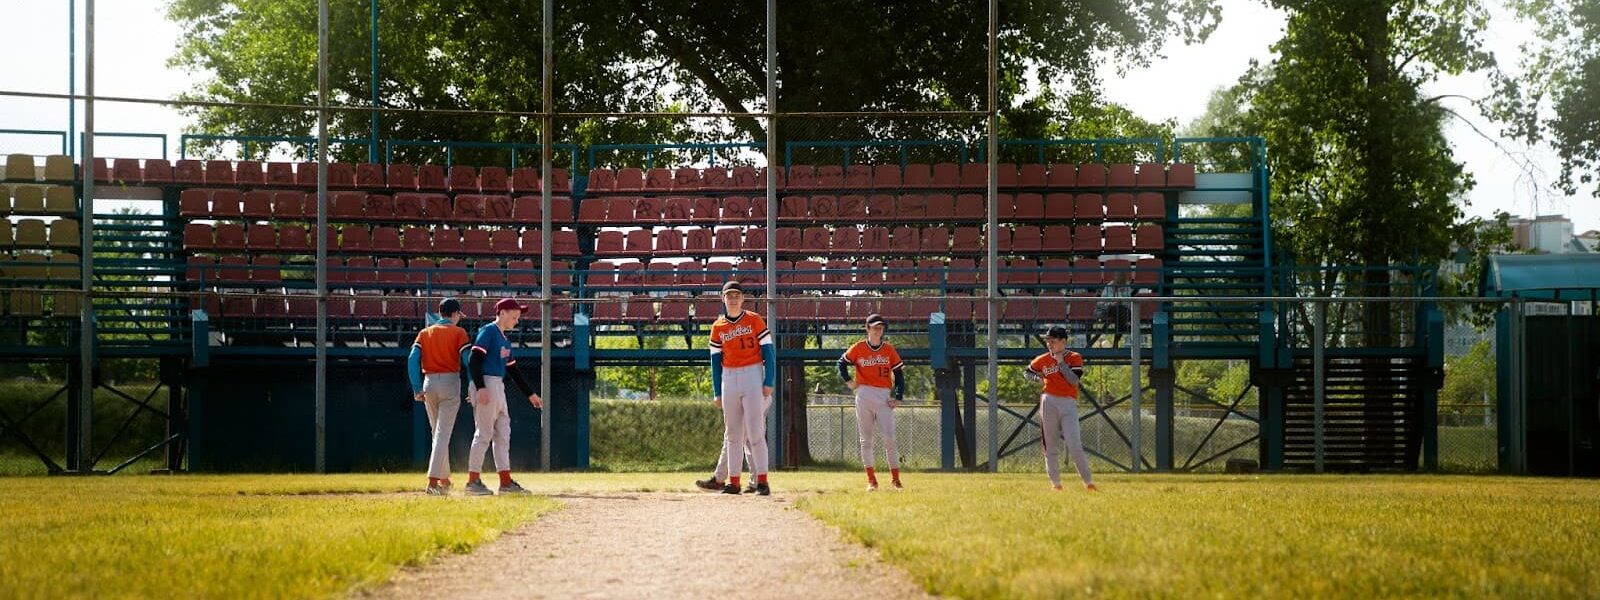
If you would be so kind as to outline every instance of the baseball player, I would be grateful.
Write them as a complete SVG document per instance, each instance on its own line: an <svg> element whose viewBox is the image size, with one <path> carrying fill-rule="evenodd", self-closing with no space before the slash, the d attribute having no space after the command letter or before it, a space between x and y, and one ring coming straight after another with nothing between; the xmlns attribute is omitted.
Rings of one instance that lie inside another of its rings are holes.
<svg viewBox="0 0 1600 600"><path fill-rule="evenodd" d="M507 297L495 303L496 319L480 328L470 352L468 365L473 387L472 391L475 431L469 455L469 480L464 491L471 495L491 495L490 490L481 481L480 474L486 451L492 444L495 463L499 470L499 494L524 494L529 493L511 478L509 460L510 424L504 381L508 376L536 409L542 409L542 400L520 374L511 355L511 345L504 332L514 328L527 306Z"/></svg>
<svg viewBox="0 0 1600 600"><path fill-rule="evenodd" d="M868 492L878 489L872 445L872 438L875 427L880 432L888 466L891 471L891 485L893 489L902 489L896 441L893 411L903 400L905 385L901 359L894 347L883 340L887 321L879 314L871 314L866 319L866 340L855 343L841 355L837 365L840 377L855 394L860 454L868 480Z"/></svg>
<svg viewBox="0 0 1600 600"><path fill-rule="evenodd" d="M1083 360L1081 354L1065 349L1069 334L1063 326L1052 326L1043 337L1048 351L1032 360L1024 374L1028 380L1043 383L1040 412L1043 432L1042 438L1048 475L1054 490L1060 491L1059 451L1061 446L1065 445L1087 491L1099 491L1093 482L1087 457L1082 445L1077 406L1079 384L1083 371Z"/></svg>
<svg viewBox="0 0 1600 600"><path fill-rule="evenodd" d="M756 480L755 494L770 495L767 476L768 460L763 402L771 396L776 372L776 357L771 335L761 315L743 309L744 293L738 281L728 281L721 289L726 312L712 324L709 346L714 402L724 413L725 435L723 452L727 459L727 480L722 489L722 494L741 494L739 473L743 470L743 450L748 442L752 465L751 471Z"/></svg>
<svg viewBox="0 0 1600 600"><path fill-rule="evenodd" d="M438 306L439 321L418 333L408 357L408 373L415 400L424 403L432 436L429 465L427 493L431 495L447 495L450 489L449 443L461 401L461 368L467 363L471 345L465 330L458 326L461 315L459 301L450 298L442 300Z"/></svg>
<svg viewBox="0 0 1600 600"><path fill-rule="evenodd" d="M728 462L725 450L719 450L719 457L713 474L709 479L695 481L695 485L703 490L714 491L720 491L725 484L728 476ZM744 449L745 461L749 468L753 468L755 460L751 457L748 437ZM772 403L772 397L769 395L763 398L763 417L764 423ZM757 483L753 477L745 484L744 493L757 493Z"/></svg>

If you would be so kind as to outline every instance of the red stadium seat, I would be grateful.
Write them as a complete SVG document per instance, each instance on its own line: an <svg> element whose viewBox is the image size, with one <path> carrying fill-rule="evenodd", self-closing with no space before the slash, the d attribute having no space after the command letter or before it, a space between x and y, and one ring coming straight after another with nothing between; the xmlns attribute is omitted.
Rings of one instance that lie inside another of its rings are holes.
<svg viewBox="0 0 1600 600"><path fill-rule="evenodd" d="M760 261L741 261L736 267L735 278L743 283L756 284L765 284L766 280L766 275L765 264Z"/></svg>
<svg viewBox="0 0 1600 600"><path fill-rule="evenodd" d="M506 270L498 259L478 259L473 264L471 276L472 284L477 287L491 287L498 288L506 286Z"/></svg>
<svg viewBox="0 0 1600 600"><path fill-rule="evenodd" d="M725 255L735 255L742 253L744 242L743 238L744 232L742 228L734 227L724 227L715 229L713 240L713 249L716 254Z"/></svg>
<svg viewBox="0 0 1600 600"><path fill-rule="evenodd" d="M1017 187L1028 189L1041 189L1049 186L1049 176L1047 166L1042 164L1033 163L1019 165ZM1075 170L1073 176L1075 184Z"/></svg>
<svg viewBox="0 0 1600 600"><path fill-rule="evenodd" d="M706 283L706 269L705 265L697 261L686 261L676 265L677 279L681 285L688 286L699 286Z"/></svg>
<svg viewBox="0 0 1600 600"><path fill-rule="evenodd" d="M672 191L674 184L674 175L672 169L660 168L650 168L646 175L644 189L648 191L657 192Z"/></svg>
<svg viewBox="0 0 1600 600"><path fill-rule="evenodd" d="M605 256L619 256L623 254L625 246L624 241L625 235L622 231L609 230L607 231L601 231L596 233L595 254Z"/></svg>
<svg viewBox="0 0 1600 600"><path fill-rule="evenodd" d="M1102 248L1102 232L1098 226L1090 225L1078 225L1073 228L1072 251L1080 253L1099 253Z"/></svg>
<svg viewBox="0 0 1600 600"><path fill-rule="evenodd" d="M463 231L447 227L437 227L433 233L433 240L435 252L444 255L461 254L466 252Z"/></svg>
<svg viewBox="0 0 1600 600"><path fill-rule="evenodd" d="M366 218L374 220L393 220L397 219L395 212L396 205L394 200L391 196L379 194L365 194L364 209Z"/></svg>
<svg viewBox="0 0 1600 600"><path fill-rule="evenodd" d="M1114 221L1132 221L1135 217L1134 196L1130 193L1120 192L1107 195L1105 201L1105 210L1104 219Z"/></svg>
<svg viewBox="0 0 1600 600"><path fill-rule="evenodd" d="M407 192L403 192L394 195L394 211L396 219L408 221L420 221L425 219L422 194Z"/></svg>
<svg viewBox="0 0 1600 600"><path fill-rule="evenodd" d="M400 240L400 249L412 254L428 254L434 252L434 232L426 227L406 227Z"/></svg>
<svg viewBox="0 0 1600 600"><path fill-rule="evenodd" d="M278 232L278 248L285 252L296 251L304 252L312 250L307 229L303 225L293 224L287 224L281 226Z"/></svg>
<svg viewBox="0 0 1600 600"><path fill-rule="evenodd" d="M1074 211L1075 202L1073 194L1058 192L1054 192L1047 195L1044 200L1044 208L1043 219L1051 222L1068 221L1074 219Z"/></svg>
<svg viewBox="0 0 1600 600"><path fill-rule="evenodd" d="M421 190L444 190L448 188L449 182L444 167L440 165L430 164L422 164L417 169L417 187Z"/></svg>
<svg viewBox="0 0 1600 600"><path fill-rule="evenodd" d="M246 186L265 185L265 178L262 163L255 161L239 161L235 168L235 181L238 185Z"/></svg>
<svg viewBox="0 0 1600 600"><path fill-rule="evenodd" d="M723 199L721 210L721 223L726 224L736 224L749 222L750 218L749 205L749 199L741 196L731 196Z"/></svg>
<svg viewBox="0 0 1600 600"><path fill-rule="evenodd" d="M1017 187L1019 180L1018 168L1016 164L1010 163L999 163L997 166L998 179L997 180L997 188L1002 189L1011 189Z"/></svg>
<svg viewBox="0 0 1600 600"><path fill-rule="evenodd" d="M304 218L306 210L304 206L304 194L296 191L278 191L272 193L272 219L277 220L298 220Z"/></svg>
<svg viewBox="0 0 1600 600"><path fill-rule="evenodd" d="M927 198L920 194L908 194L902 196L898 199L896 211L899 220L918 222L924 222L929 220Z"/></svg>
<svg viewBox="0 0 1600 600"><path fill-rule="evenodd" d="M630 197L620 197L607 200L606 217L606 223L617 225L634 223L633 218L635 206L639 199Z"/></svg>
<svg viewBox="0 0 1600 600"><path fill-rule="evenodd" d="M1136 216L1139 221L1160 221L1165 219L1165 200L1161 194L1152 192L1145 192L1137 195L1135 199Z"/></svg>
<svg viewBox="0 0 1600 600"><path fill-rule="evenodd" d="M897 199L894 195L880 194L869 196L866 200L867 221L892 221L898 219Z"/></svg>
<svg viewBox="0 0 1600 600"><path fill-rule="evenodd" d="M786 185L787 189L811 189L817 186L815 167L808 165L793 165L788 168L786 179Z"/></svg>
<svg viewBox="0 0 1600 600"><path fill-rule="evenodd" d="M647 229L636 229L628 231L625 238L624 253L629 256L649 256L654 251L654 241L653 230Z"/></svg>
<svg viewBox="0 0 1600 600"><path fill-rule="evenodd" d="M1134 164L1113 164L1109 166L1108 172L1107 185L1113 188L1130 188L1135 186L1137 182Z"/></svg>
<svg viewBox="0 0 1600 600"><path fill-rule="evenodd" d="M816 187L820 189L836 190L842 188L844 184L844 168L840 165L825 165L817 167L816 175L817 173Z"/></svg>
<svg viewBox="0 0 1600 600"><path fill-rule="evenodd" d="M457 222L473 224L485 222L487 215L487 202L485 197L477 194L461 194L456 197L451 219Z"/></svg>
<svg viewBox="0 0 1600 600"><path fill-rule="evenodd" d="M1101 194L1093 193L1088 194L1079 194L1074 198L1072 218L1081 221L1099 221L1105 219L1104 204Z"/></svg>
<svg viewBox="0 0 1600 600"><path fill-rule="evenodd" d="M1132 263L1125 259L1106 259L1101 262L1102 272L1102 284L1109 284L1114 282L1116 275L1120 274L1127 275L1131 277Z"/></svg>
<svg viewBox="0 0 1600 600"><path fill-rule="evenodd" d="M786 222L809 221L809 217L808 202L806 196L784 196L781 200L778 218L780 222Z"/></svg>
<svg viewBox="0 0 1600 600"><path fill-rule="evenodd" d="M616 184L615 190L620 192L637 191L643 191L645 182L643 170L638 168L622 168L617 171Z"/></svg>
<svg viewBox="0 0 1600 600"><path fill-rule="evenodd" d="M917 189L932 187L933 183L932 169L930 165L918 163L912 163L904 166L902 170L902 188Z"/></svg>
<svg viewBox="0 0 1600 600"><path fill-rule="evenodd" d="M944 162L933 165L931 175L931 187L943 189L953 189L961 186L961 166L954 163Z"/></svg>
<svg viewBox="0 0 1600 600"><path fill-rule="evenodd" d="M1080 258L1073 262L1070 280L1072 285L1080 287L1101 285L1103 276L1101 266L1098 260L1091 258Z"/></svg>
<svg viewBox="0 0 1600 600"><path fill-rule="evenodd" d="M955 218L955 198L948 194L930 194L924 197L925 207L925 217L929 222L948 223Z"/></svg>
<svg viewBox="0 0 1600 600"><path fill-rule="evenodd" d="M673 172L673 189L681 191L695 191L701 189L703 184L701 170L691 167L680 167ZM722 172L725 179L726 174L725 170L714 168L708 168L706 172Z"/></svg>
<svg viewBox="0 0 1600 600"><path fill-rule="evenodd" d="M1050 165L1046 183L1046 187L1050 189L1070 189L1079 187L1079 174L1077 166L1069 163L1058 163Z"/></svg>
<svg viewBox="0 0 1600 600"><path fill-rule="evenodd" d="M732 263L725 261L711 261L706 264L705 269L704 283L708 286L713 287L719 287L725 282L734 279L733 272L735 267Z"/></svg>
<svg viewBox="0 0 1600 600"><path fill-rule="evenodd" d="M861 250L863 254L872 255L884 255L890 253L890 238L889 231L886 227L878 226L873 226L863 229L861 241Z"/></svg>
<svg viewBox="0 0 1600 600"><path fill-rule="evenodd" d="M516 167L511 173L510 190L520 194L536 194L542 192L541 183L538 170L532 167Z"/></svg>
<svg viewBox="0 0 1600 600"><path fill-rule="evenodd" d="M191 188L182 190L180 195L179 216L186 217L210 218L211 214L209 190Z"/></svg>
<svg viewBox="0 0 1600 600"><path fill-rule="evenodd" d="M862 289L876 289L884 284L884 269L882 261L872 260L857 261L854 270L855 284Z"/></svg>
<svg viewBox="0 0 1600 600"><path fill-rule="evenodd" d="M897 165L875 165L873 169L872 183L871 187L882 190L895 190L900 188L902 184L902 176L900 167Z"/></svg>
<svg viewBox="0 0 1600 600"><path fill-rule="evenodd" d="M981 222L987 220L987 215L984 196L976 194L962 194L956 198L954 212L954 220L962 222ZM1003 202L1006 197L1002 196L998 199Z"/></svg>
<svg viewBox="0 0 1600 600"><path fill-rule="evenodd" d="M114 180L129 184L141 183L144 179L144 175L138 159L117 158L112 162Z"/></svg>
<svg viewBox="0 0 1600 600"><path fill-rule="evenodd" d="M582 200L578 206L579 210L577 222L581 224L602 224L607 222L608 200L601 198L591 198Z"/></svg>
<svg viewBox="0 0 1600 600"><path fill-rule="evenodd" d="M393 286L397 286L408 282L408 272L407 265L404 259L391 257L377 259L377 283Z"/></svg>
<svg viewBox="0 0 1600 600"><path fill-rule="evenodd" d="M765 177L761 170L754 167L749 167L739 166L732 169L732 181L730 189L743 190L748 190L761 189L765 183Z"/></svg>
<svg viewBox="0 0 1600 600"><path fill-rule="evenodd" d="M977 227L957 227L955 231L952 246L952 253L976 253L985 251L985 247L981 229Z"/></svg>
<svg viewBox="0 0 1600 600"><path fill-rule="evenodd" d="M1147 188L1160 188L1166 186L1166 174L1165 165L1160 163L1143 163L1138 166L1136 182L1136 187Z"/></svg>
<svg viewBox="0 0 1600 600"><path fill-rule="evenodd" d="M1038 263L1030 259L1013 259L1008 261L1005 266L1005 272L1000 280L1004 285L1033 287L1038 285L1040 281L1039 267Z"/></svg>
<svg viewBox="0 0 1600 600"><path fill-rule="evenodd" d="M245 245L247 249L253 252L273 252L277 247L276 230L269 224L256 223L248 226Z"/></svg>
<svg viewBox="0 0 1600 600"><path fill-rule="evenodd" d="M890 239L889 253L912 255L917 254L921 243L921 234L916 228L909 226L902 226L894 229Z"/></svg>
<svg viewBox="0 0 1600 600"><path fill-rule="evenodd" d="M166 183L174 180L174 171L170 163L164 159L146 159L144 163L143 174L143 181L147 183Z"/></svg>
<svg viewBox="0 0 1600 600"><path fill-rule="evenodd" d="M449 221L455 218L455 209L447 195L435 193L420 194L424 216L429 220L438 221Z"/></svg>
<svg viewBox="0 0 1600 600"><path fill-rule="evenodd" d="M1157 253L1164 251L1165 243L1162 225L1154 224L1144 224L1137 227L1135 239L1135 249L1140 252Z"/></svg>
<svg viewBox="0 0 1600 600"><path fill-rule="evenodd" d="M919 247L922 254L946 255L950 254L950 231L944 228L935 226L923 228Z"/></svg>
<svg viewBox="0 0 1600 600"><path fill-rule="evenodd" d="M366 216L365 211L366 194L359 192L337 192L332 194L329 215L330 219L353 221L364 220Z"/></svg>
<svg viewBox="0 0 1600 600"><path fill-rule="evenodd" d="M371 234L365 226L352 226L343 227L340 231L340 250L344 252L365 252L371 250Z"/></svg>
<svg viewBox="0 0 1600 600"><path fill-rule="evenodd" d="M496 254L507 255L512 255L521 253L518 231L515 229L497 229L490 232L490 251Z"/></svg>
<svg viewBox="0 0 1600 600"><path fill-rule="evenodd" d="M246 245L244 225L236 223L217 223L215 227L216 233L214 247L220 250L244 250Z"/></svg>
<svg viewBox="0 0 1600 600"><path fill-rule="evenodd" d="M662 256L678 256L684 254L684 235L682 231L674 229L664 229L657 232L655 241L654 254Z"/></svg>
<svg viewBox="0 0 1600 600"><path fill-rule="evenodd" d="M713 230L706 228L696 228L686 232L682 253L697 256L711 255L713 248Z"/></svg>
<svg viewBox="0 0 1600 600"><path fill-rule="evenodd" d="M802 230L802 239L799 248L812 255L823 254L829 250L831 235L827 227L809 227ZM788 245L780 245L780 251L787 249Z"/></svg>
<svg viewBox="0 0 1600 600"><path fill-rule="evenodd" d="M233 283L243 283L250 281L250 270L248 260L245 256L223 256L218 260L217 281L222 284Z"/></svg>
<svg viewBox="0 0 1600 600"><path fill-rule="evenodd" d="M923 285L945 283L958 286L972 286L986 280L984 272L980 269L981 265L977 264L971 259L955 258L950 260L948 264L938 277L931 281L918 281Z"/></svg>
<svg viewBox="0 0 1600 600"><path fill-rule="evenodd" d="M643 197L634 199L634 209L630 222L641 225L654 225L660 223L664 215L664 207L662 201L653 197Z"/></svg>
<svg viewBox="0 0 1600 600"><path fill-rule="evenodd" d="M203 223L188 223L184 225L183 246L186 250L194 250L205 251L214 248L214 233L212 225Z"/></svg>
<svg viewBox="0 0 1600 600"><path fill-rule="evenodd" d="M1107 171L1105 165L1093 163L1079 165L1077 181L1079 188L1102 188L1107 186Z"/></svg>
<svg viewBox="0 0 1600 600"><path fill-rule="evenodd" d="M509 196L499 195L489 195L482 197L484 201L484 214L483 221L491 223L514 223L513 206L512 200Z"/></svg>
<svg viewBox="0 0 1600 600"><path fill-rule="evenodd" d="M959 184L962 189L986 189L988 180L988 167L986 163L965 163L960 166ZM1013 180L1015 173L1013 164ZM936 170L935 176L939 175Z"/></svg>
<svg viewBox="0 0 1600 600"><path fill-rule="evenodd" d="M711 225L716 223L720 217L721 206L716 198L700 197L691 199L691 209L688 221L696 224Z"/></svg>
<svg viewBox="0 0 1600 600"><path fill-rule="evenodd" d="M617 285L623 287L640 287L645 284L643 275L644 265L637 261L629 261L617 264Z"/></svg>
<svg viewBox="0 0 1600 600"><path fill-rule="evenodd" d="M557 256L577 256L581 255L578 243L577 232L567 229L557 230L553 232L552 249L553 253Z"/></svg>
<svg viewBox="0 0 1600 600"><path fill-rule="evenodd" d="M242 218L242 195L238 190L218 189L211 192L211 215L219 219L237 219Z"/></svg>
<svg viewBox="0 0 1600 600"><path fill-rule="evenodd" d="M506 262L506 286L523 289L535 288L540 285L538 268L534 261L528 260L512 260Z"/></svg>
<svg viewBox="0 0 1600 600"><path fill-rule="evenodd" d="M822 284L836 288L853 286L854 281L853 264L846 260L832 260L826 261Z"/></svg>
<svg viewBox="0 0 1600 600"><path fill-rule="evenodd" d="M505 168L496 166L489 166L480 169L479 176L479 185L481 190L485 192L496 193L504 193L510 191L507 173Z"/></svg>
<svg viewBox="0 0 1600 600"><path fill-rule="evenodd" d="M1071 262L1066 259L1050 258L1041 261L1041 272L1039 276L1039 283L1044 286L1068 286L1072 281Z"/></svg>
<svg viewBox="0 0 1600 600"><path fill-rule="evenodd" d="M1013 217L1015 221L1037 221L1045 218L1045 198L1038 193L1021 193L1016 196L1015 205L1015 212Z"/></svg>
<svg viewBox="0 0 1600 600"><path fill-rule="evenodd" d="M842 222L859 224L867 219L866 197L858 195L845 195L837 197L834 211L830 217Z"/></svg>
<svg viewBox="0 0 1600 600"><path fill-rule="evenodd" d="M374 227L372 231L371 240L371 250L375 252L395 253L403 251L399 230L393 227Z"/></svg>
<svg viewBox="0 0 1600 600"><path fill-rule="evenodd" d="M400 163L394 163L387 166L386 185L390 190L414 190L418 189L415 169L412 165Z"/></svg>
<svg viewBox="0 0 1600 600"><path fill-rule="evenodd" d="M1170 170L1167 177L1167 187L1173 188L1186 189L1194 188L1196 184L1196 169L1194 164L1178 163L1170 165Z"/></svg>
<svg viewBox="0 0 1600 600"><path fill-rule="evenodd" d="M198 184L204 184L204 167L202 162L198 160L188 159L183 159L176 162L173 174L173 180L179 183Z"/></svg>
<svg viewBox="0 0 1600 600"><path fill-rule="evenodd" d="M818 195L810 198L802 220L807 220L815 222L830 222L838 219L839 202L837 196L827 195Z"/></svg>
<svg viewBox="0 0 1600 600"><path fill-rule="evenodd" d="M793 252L805 248L805 239L803 231L797 227L781 227L777 229L776 240L779 253Z"/></svg>
<svg viewBox="0 0 1600 600"><path fill-rule="evenodd" d="M843 187L850 189L865 189L873 186L874 168L869 165L851 165L845 169Z"/></svg>
<svg viewBox="0 0 1600 600"><path fill-rule="evenodd" d="M768 212L767 199L764 197L750 197L750 221L759 224L765 224Z"/></svg>
<svg viewBox="0 0 1600 600"><path fill-rule="evenodd" d="M1068 320L1070 309L1070 302L1067 297L1059 294L1043 294L1035 298L1036 319L1042 323L1056 324Z"/></svg>
<svg viewBox="0 0 1600 600"><path fill-rule="evenodd" d="M671 287L679 285L678 272L675 264L665 261L658 261L652 260L645 266L644 279L645 284L654 287Z"/></svg>
<svg viewBox="0 0 1600 600"><path fill-rule="evenodd" d="M1134 248L1133 232L1128 225L1110 225L1105 228L1103 250L1105 252L1118 252L1122 253L1131 252Z"/></svg>
<svg viewBox="0 0 1600 600"><path fill-rule="evenodd" d="M1013 230L1009 249L1010 253L1021 254L1039 253L1043 250L1040 228L1035 225L1018 225Z"/></svg>
<svg viewBox="0 0 1600 600"><path fill-rule="evenodd" d="M606 192L610 192L615 190L617 181L616 173L612 169L604 168L592 169L588 177L586 190L591 193Z"/></svg>
<svg viewBox="0 0 1600 600"><path fill-rule="evenodd" d="M355 182L356 186L364 188L381 188L386 186L383 167L382 165L370 163L362 163L355 166Z"/></svg>
<svg viewBox="0 0 1600 600"><path fill-rule="evenodd" d="M860 253L862 248L861 230L852 225L843 225L835 228L828 243L827 251L832 254L856 255Z"/></svg>
<svg viewBox="0 0 1600 600"><path fill-rule="evenodd" d="M673 224L682 224L690 221L693 207L693 199L685 197L671 197L663 200L660 218L662 222Z"/></svg>
<svg viewBox="0 0 1600 600"><path fill-rule="evenodd" d="M915 284L917 275L915 263L911 260L904 259L888 260L885 272L885 284L890 288L911 286Z"/></svg>
<svg viewBox="0 0 1600 600"><path fill-rule="evenodd" d="M469 286L472 273L464 259L445 259L439 261L437 276L433 284L441 287L461 289Z"/></svg>

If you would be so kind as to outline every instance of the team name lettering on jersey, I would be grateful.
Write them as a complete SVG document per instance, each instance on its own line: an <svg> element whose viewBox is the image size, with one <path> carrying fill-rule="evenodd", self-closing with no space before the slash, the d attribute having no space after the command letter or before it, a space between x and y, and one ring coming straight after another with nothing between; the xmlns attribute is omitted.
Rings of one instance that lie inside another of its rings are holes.
<svg viewBox="0 0 1600 600"><path fill-rule="evenodd" d="M748 326L742 325L729 331L722 332L720 335L720 341L725 343L738 337L751 334L754 331Z"/></svg>

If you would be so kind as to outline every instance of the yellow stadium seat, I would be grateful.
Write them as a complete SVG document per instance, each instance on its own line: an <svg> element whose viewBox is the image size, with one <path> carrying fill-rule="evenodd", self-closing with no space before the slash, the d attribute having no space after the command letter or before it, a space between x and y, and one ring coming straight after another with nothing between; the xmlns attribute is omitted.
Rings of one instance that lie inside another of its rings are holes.
<svg viewBox="0 0 1600 600"><path fill-rule="evenodd" d="M7 157L5 176L7 180L21 180L32 181L37 179L37 175L32 156L27 154L12 154Z"/></svg>
<svg viewBox="0 0 1600 600"><path fill-rule="evenodd" d="M48 279L75 282L80 281L80 271L79 256L71 253L58 252L51 255L48 273Z"/></svg>
<svg viewBox="0 0 1600 600"><path fill-rule="evenodd" d="M69 216L77 214L77 204L72 186L51 186L46 189L45 194L44 211L47 214Z"/></svg>
<svg viewBox="0 0 1600 600"><path fill-rule="evenodd" d="M43 311L41 293L36 291L15 291L10 293L10 314L18 316L43 316Z"/></svg>
<svg viewBox="0 0 1600 600"><path fill-rule="evenodd" d="M34 253L23 253L17 255L14 263L8 271L14 279L41 280L46 279L48 274L48 257L42 254Z"/></svg>
<svg viewBox="0 0 1600 600"><path fill-rule="evenodd" d="M48 155L45 160L44 176L47 181L66 182L73 181L77 175L74 163L71 157L63 155Z"/></svg>
<svg viewBox="0 0 1600 600"><path fill-rule="evenodd" d="M45 207L44 190L41 186L29 185L14 186L12 194L14 198L13 212L17 214L30 215L43 214Z"/></svg>
<svg viewBox="0 0 1600 600"><path fill-rule="evenodd" d="M15 246L23 248L43 248L47 246L46 226L41 219L23 219L15 223Z"/></svg>
<svg viewBox="0 0 1600 600"><path fill-rule="evenodd" d="M71 219L58 219L50 224L49 247L54 248L79 248L81 244L79 222Z"/></svg>

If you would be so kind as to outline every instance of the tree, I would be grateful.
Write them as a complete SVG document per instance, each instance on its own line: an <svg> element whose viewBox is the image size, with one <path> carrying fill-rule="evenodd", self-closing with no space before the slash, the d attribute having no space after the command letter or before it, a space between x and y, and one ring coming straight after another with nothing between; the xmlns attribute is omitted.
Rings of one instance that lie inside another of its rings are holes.
<svg viewBox="0 0 1600 600"><path fill-rule="evenodd" d="M1593 187L1592 194L1600 198L1600 186L1593 185L1600 170L1600 0L1511 0L1510 4L1520 16L1535 24L1536 34L1533 41L1522 46L1521 77L1501 77L1497 82L1495 114L1507 124L1505 133L1531 143L1547 143L1555 149L1562 162L1557 187L1568 195L1575 195L1584 187Z"/></svg>
<svg viewBox="0 0 1600 600"><path fill-rule="evenodd" d="M1442 127L1457 112L1446 104L1455 97L1426 95L1423 87L1443 76L1496 69L1494 59L1478 43L1488 18L1478 0L1273 0L1269 3L1290 13L1284 38L1273 46L1275 57L1268 65L1254 65L1236 87L1218 94L1243 110L1218 101L1202 124L1212 129L1260 133L1266 138L1272 175L1273 231L1280 248L1302 265L1357 265L1428 264L1451 256L1452 244L1480 226L1478 220L1465 218L1462 208L1474 179L1454 157ZM1344 276L1329 269L1314 284L1317 295L1330 295L1342 286L1355 295L1390 296L1392 274L1383 268ZM1363 330L1368 345L1389 345L1393 307L1374 302L1365 307Z"/></svg>
<svg viewBox="0 0 1600 600"><path fill-rule="evenodd" d="M557 6L554 48L560 111L719 111L747 113L765 108L764 3L753 1L634 0ZM985 4L978 2L862 2L858 0L818 0L779 16L780 107L786 111L981 110L987 94ZM536 2L467 3L432 0L386 0L381 6L379 104L384 107L540 111L540 5ZM1115 56L1127 66L1148 62L1172 34L1201 40L1215 28L1221 12L1212 0L1146 0L1096 4L1091 10L1072 0L1006 2L1001 13L998 93L1008 121L1019 135L1045 134L1051 125L1029 116L1056 114L1091 100L1101 56ZM315 97L316 14L312 4L253 0L173 0L167 12L183 29L183 41L171 63L204 76L190 99L311 105ZM711 123L672 119L587 119L559 120L555 139L580 143L710 139L765 139L760 121L751 117ZM330 17L330 73L333 104L361 104L370 96L367 3L334 3ZM383 115L381 136L400 139L536 141L536 120L407 113ZM828 139L970 136L982 126L976 119L873 119L830 119L826 128L800 120L780 129L780 136L825 134ZM197 130L214 133L277 135L311 132L315 117L310 111L196 107ZM334 137L365 138L369 125L365 112L335 112L330 128ZM360 158L364 147L336 147L340 160ZM1062 99L1047 91L1055 88L1074 92Z"/></svg>

